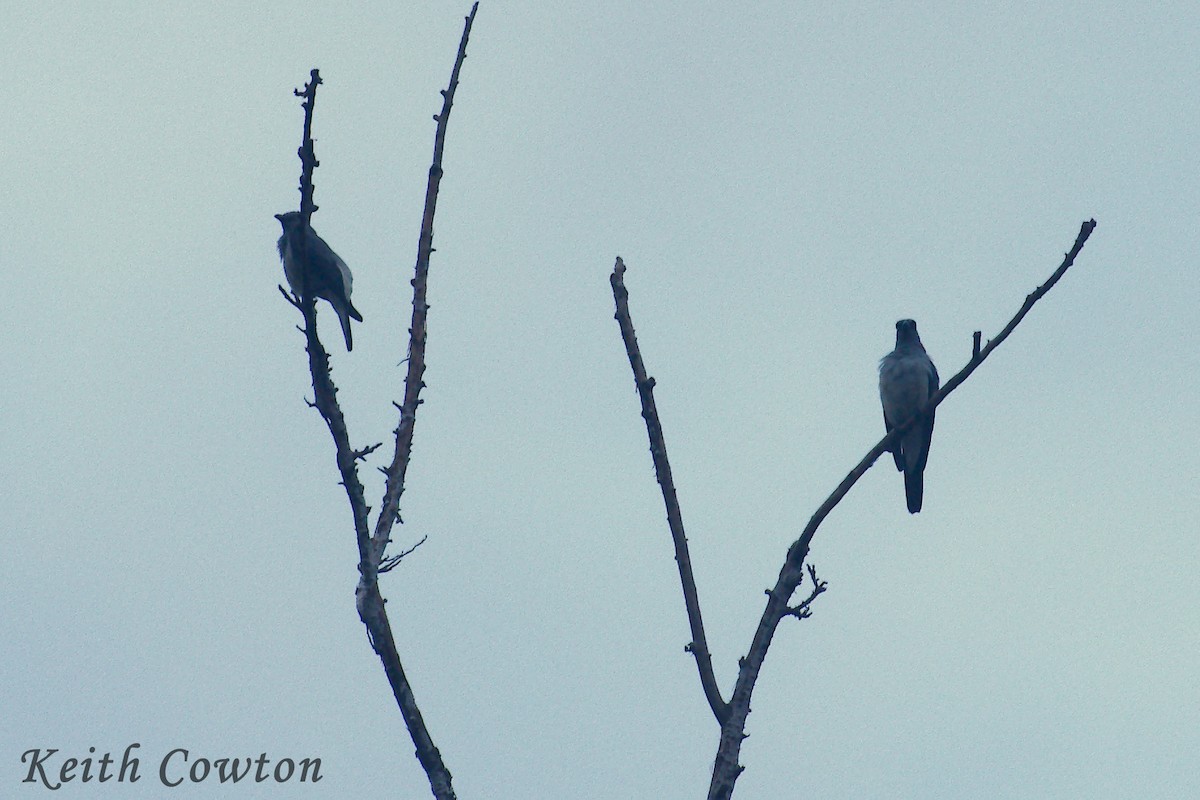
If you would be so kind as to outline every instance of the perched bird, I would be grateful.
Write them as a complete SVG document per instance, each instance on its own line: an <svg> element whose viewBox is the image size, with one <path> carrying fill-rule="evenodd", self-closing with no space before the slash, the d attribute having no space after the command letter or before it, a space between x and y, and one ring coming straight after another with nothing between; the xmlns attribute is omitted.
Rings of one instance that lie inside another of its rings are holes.
<svg viewBox="0 0 1200 800"><path fill-rule="evenodd" d="M879 386L886 430L890 432L893 428L903 424L918 413L939 388L939 378L936 368L925 351L918 334L915 321L909 318L896 322L896 348L881 360L879 367ZM923 479L934 423L934 411L930 410L927 415L915 422L893 445L891 449L897 469L904 473L907 508L910 513L917 513L922 509Z"/></svg>
<svg viewBox="0 0 1200 800"><path fill-rule="evenodd" d="M278 248L289 286L297 296L303 296L306 275L311 282L311 295L327 300L337 313L343 331L347 352L352 350L351 318L360 322L364 319L351 303L352 276L346 264L310 226L305 225L302 214L297 211L274 215L284 230L278 241Z"/></svg>

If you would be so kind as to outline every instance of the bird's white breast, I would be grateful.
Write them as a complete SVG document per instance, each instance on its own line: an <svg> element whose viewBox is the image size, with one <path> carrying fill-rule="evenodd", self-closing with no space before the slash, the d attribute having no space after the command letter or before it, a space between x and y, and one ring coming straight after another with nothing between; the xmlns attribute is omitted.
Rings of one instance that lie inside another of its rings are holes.
<svg viewBox="0 0 1200 800"><path fill-rule="evenodd" d="M283 262L285 277L293 293L299 295L302 293L303 275L301 271L289 238L285 238L283 246Z"/></svg>

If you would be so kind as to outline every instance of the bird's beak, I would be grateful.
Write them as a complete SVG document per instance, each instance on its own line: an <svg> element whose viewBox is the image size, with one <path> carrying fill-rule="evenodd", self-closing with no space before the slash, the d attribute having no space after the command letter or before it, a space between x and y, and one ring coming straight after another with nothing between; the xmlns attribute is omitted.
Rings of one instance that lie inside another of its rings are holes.
<svg viewBox="0 0 1200 800"><path fill-rule="evenodd" d="M275 214L274 217L276 219L282 223L283 219L283 215L281 214Z"/></svg>

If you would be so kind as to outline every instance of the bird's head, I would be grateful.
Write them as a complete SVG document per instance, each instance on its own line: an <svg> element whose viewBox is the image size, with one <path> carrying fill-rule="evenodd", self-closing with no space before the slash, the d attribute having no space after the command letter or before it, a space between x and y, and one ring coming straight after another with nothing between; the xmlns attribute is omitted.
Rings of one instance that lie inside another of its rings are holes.
<svg viewBox="0 0 1200 800"><path fill-rule="evenodd" d="M896 332L896 342L897 346L904 344L920 343L920 340L915 321L911 319L903 319L895 322Z"/></svg>
<svg viewBox="0 0 1200 800"><path fill-rule="evenodd" d="M285 232L296 227L302 223L302 215L296 211L291 211L281 214L275 214L274 216L280 223Z"/></svg>

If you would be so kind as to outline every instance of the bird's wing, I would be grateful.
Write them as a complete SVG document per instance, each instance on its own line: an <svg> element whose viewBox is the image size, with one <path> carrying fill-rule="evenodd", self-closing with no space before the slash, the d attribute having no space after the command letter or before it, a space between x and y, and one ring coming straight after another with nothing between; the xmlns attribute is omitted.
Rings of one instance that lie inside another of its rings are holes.
<svg viewBox="0 0 1200 800"><path fill-rule="evenodd" d="M885 427L885 432L890 433L894 426L893 422L889 419L887 410L888 404L886 397L891 391L890 381L885 371L888 367L890 359L894 356L894 352L881 360L880 371L881 376L880 385L880 391ZM898 438L890 447L897 470L903 472L904 464L902 457L902 451L901 442Z"/></svg>
<svg viewBox="0 0 1200 800"><path fill-rule="evenodd" d="M350 317L359 321L363 320L362 316L353 305L350 297L352 289L352 275L348 267L342 259L334 252L330 250L337 267L343 285L346 310Z"/></svg>
<svg viewBox="0 0 1200 800"><path fill-rule="evenodd" d="M350 294L352 280L349 269L342 260L323 239L310 228L308 237L306 241L310 262L319 274L315 278L322 284L343 297L348 298Z"/></svg>
<svg viewBox="0 0 1200 800"><path fill-rule="evenodd" d="M928 382L928 395L927 400L937 393L940 387L940 379L935 365L927 358L929 371ZM932 428L934 413L935 409L930 411L930 427Z"/></svg>
<svg viewBox="0 0 1200 800"><path fill-rule="evenodd" d="M926 466L935 420L935 409L930 411L924 420L920 420L917 424L921 429L921 442L919 458L917 462L919 470L923 470ZM939 390L940 380L936 368L926 356L928 367L928 392L925 403Z"/></svg>
<svg viewBox="0 0 1200 800"><path fill-rule="evenodd" d="M352 291L352 274L346 264L335 252L329 250L335 262L342 281L345 296L348 300Z"/></svg>

